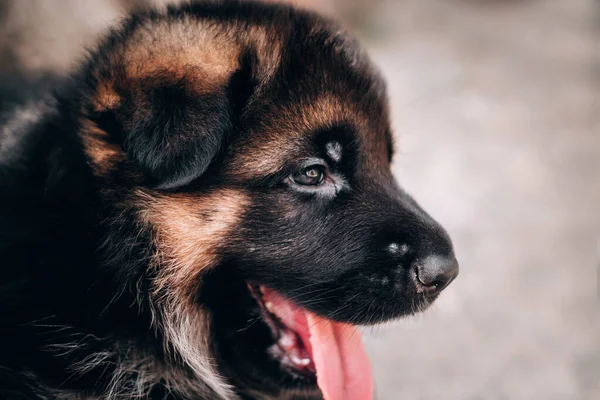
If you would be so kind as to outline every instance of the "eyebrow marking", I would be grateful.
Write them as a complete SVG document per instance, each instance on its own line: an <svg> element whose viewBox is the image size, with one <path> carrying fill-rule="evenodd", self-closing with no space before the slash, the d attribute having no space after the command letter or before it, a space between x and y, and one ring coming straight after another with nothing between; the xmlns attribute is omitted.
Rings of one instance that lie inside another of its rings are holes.
<svg viewBox="0 0 600 400"><path fill-rule="evenodd" d="M326 144L325 148L327 152L328 156L329 155L333 161L338 162L341 160L342 156L342 150L343 150L342 146L339 142L335 141L331 141Z"/></svg>
<svg viewBox="0 0 600 400"><path fill-rule="evenodd" d="M402 256L406 254L409 250L409 246L408 245L404 243L400 244L396 242L395 242L388 245L387 250L393 255Z"/></svg>

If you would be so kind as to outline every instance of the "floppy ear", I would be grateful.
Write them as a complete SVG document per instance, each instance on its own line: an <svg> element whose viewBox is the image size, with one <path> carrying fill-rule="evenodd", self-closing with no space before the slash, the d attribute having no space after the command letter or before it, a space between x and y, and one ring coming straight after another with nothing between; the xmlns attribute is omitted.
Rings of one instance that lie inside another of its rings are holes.
<svg viewBox="0 0 600 400"><path fill-rule="evenodd" d="M196 64L188 59L182 62L180 57L174 55L140 65L116 63L94 76L93 122L110 137L109 142L123 153L127 164L139 175L141 173L144 184L161 189L170 189L186 185L204 173L236 126L239 115L253 88L250 56L239 56L229 60L229 64L211 65L202 60Z"/></svg>

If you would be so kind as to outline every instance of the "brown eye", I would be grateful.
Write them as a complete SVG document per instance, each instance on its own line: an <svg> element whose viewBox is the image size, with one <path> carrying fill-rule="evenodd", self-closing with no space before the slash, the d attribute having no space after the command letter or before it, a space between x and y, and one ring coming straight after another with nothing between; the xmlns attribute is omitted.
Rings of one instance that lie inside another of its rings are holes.
<svg viewBox="0 0 600 400"><path fill-rule="evenodd" d="M321 184L324 180L324 167L320 166L311 166L298 171L292 174L291 177L294 183L305 186L316 186Z"/></svg>

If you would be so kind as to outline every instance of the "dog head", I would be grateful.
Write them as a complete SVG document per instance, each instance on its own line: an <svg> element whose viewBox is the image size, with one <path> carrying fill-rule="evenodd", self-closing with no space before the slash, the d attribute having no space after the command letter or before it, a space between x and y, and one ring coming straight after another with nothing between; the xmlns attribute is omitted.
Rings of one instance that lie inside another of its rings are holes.
<svg viewBox="0 0 600 400"><path fill-rule="evenodd" d="M377 323L425 309L456 276L458 269L449 236L395 181L390 170L393 149L384 84L356 43L335 24L312 14L281 6L231 3L227 5L196 5L135 17L106 39L83 70L88 89L82 108L81 135L86 154L105 200L120 217L148 232L147 248L152 257L136 273L148 280L147 294L158 326L168 344L192 371L205 377L214 376L211 388L220 394L227 392L208 358L219 359L218 371L241 391L278 394L303 388L316 388L313 360L296 362L283 350L272 351L286 324L269 306L276 298L328 320L356 324ZM124 267L120 274L135 274Z"/></svg>

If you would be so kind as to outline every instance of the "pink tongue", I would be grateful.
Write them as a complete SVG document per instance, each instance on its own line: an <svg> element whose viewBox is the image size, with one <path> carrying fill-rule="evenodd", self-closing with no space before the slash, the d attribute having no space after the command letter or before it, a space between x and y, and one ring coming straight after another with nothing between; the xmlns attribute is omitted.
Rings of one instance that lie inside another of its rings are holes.
<svg viewBox="0 0 600 400"><path fill-rule="evenodd" d="M360 332L354 326L335 322L322 318L311 313L305 312L309 328L313 359L317 373L317 382L326 400L372 400L374 387L369 360L363 345Z"/></svg>
<svg viewBox="0 0 600 400"><path fill-rule="evenodd" d="M326 400L372 400L374 387L370 363L363 345L360 333L354 326L336 322L320 317L298 307L272 290L262 287L262 291L267 308L276 314L284 324L299 335L306 349L312 356L317 376L317 382Z"/></svg>

